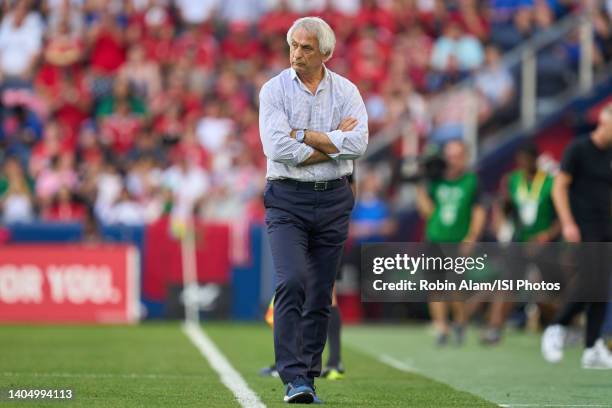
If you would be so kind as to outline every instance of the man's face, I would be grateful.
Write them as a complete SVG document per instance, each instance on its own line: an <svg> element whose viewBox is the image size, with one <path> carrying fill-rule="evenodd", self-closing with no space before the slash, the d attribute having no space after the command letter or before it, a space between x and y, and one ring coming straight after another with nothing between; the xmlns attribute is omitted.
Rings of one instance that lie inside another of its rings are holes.
<svg viewBox="0 0 612 408"><path fill-rule="evenodd" d="M308 74L313 73L320 69L326 58L321 52L319 47L319 43L316 35L309 33L302 28L294 30L290 46L290 63L292 67L296 72L301 74L303 73Z"/></svg>
<svg viewBox="0 0 612 408"><path fill-rule="evenodd" d="M461 37L462 32L461 31L461 27L456 23L451 23L447 28L445 35L452 39L457 40Z"/></svg>
<svg viewBox="0 0 612 408"><path fill-rule="evenodd" d="M444 153L445 159L447 163L447 168L449 172L456 173L464 171L466 167L466 151L465 147L462 143L458 142L449 142L444 149Z"/></svg>
<svg viewBox="0 0 612 408"><path fill-rule="evenodd" d="M520 169L526 172L533 172L536 168L536 158L525 152L519 152L516 157L517 164Z"/></svg>
<svg viewBox="0 0 612 408"><path fill-rule="evenodd" d="M500 57L498 48L492 47L488 47L485 54L485 58L487 65L492 66L496 66L499 61Z"/></svg>

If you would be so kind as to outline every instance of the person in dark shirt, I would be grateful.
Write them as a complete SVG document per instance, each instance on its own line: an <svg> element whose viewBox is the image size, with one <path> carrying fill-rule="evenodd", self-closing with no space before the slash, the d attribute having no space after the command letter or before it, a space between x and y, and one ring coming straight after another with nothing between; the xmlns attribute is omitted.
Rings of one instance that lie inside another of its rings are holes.
<svg viewBox="0 0 612 408"><path fill-rule="evenodd" d="M565 240L572 243L587 242L612 242L612 104L608 104L601 112L598 126L589 138L585 138L574 141L566 150L561 165L561 169L555 180L553 190L553 199L562 228L562 233ZM563 343L565 328L576 314L586 308L587 319L585 348L582 358L582 368L603 368L612 369L612 354L599 337L605 317L606 303L600 302L569 302L563 307L551 326L546 329L542 338L542 353L548 362L559 362L563 356ZM593 273L597 265L589 265L580 271ZM602 287L607 288L606 282L601 282ZM602 269L606 265L599 265Z"/></svg>
<svg viewBox="0 0 612 408"><path fill-rule="evenodd" d="M610 237L610 225L612 221L611 209L612 193L612 148L610 140L612 133L612 119L609 119L607 135L602 134L602 142L596 142L593 137L577 140L570 145L562 161L559 178L563 188L569 187L569 207L571 211L565 214L565 219L562 219L563 232L569 242L598 242ZM601 115L612 115L612 105L609 105L610 113Z"/></svg>

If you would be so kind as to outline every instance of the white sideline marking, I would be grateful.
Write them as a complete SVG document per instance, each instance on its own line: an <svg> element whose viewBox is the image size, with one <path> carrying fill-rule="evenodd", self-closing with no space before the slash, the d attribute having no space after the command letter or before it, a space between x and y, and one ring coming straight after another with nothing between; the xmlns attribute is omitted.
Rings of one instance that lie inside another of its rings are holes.
<svg viewBox="0 0 612 408"><path fill-rule="evenodd" d="M407 362L404 362L386 354L378 355L378 360L383 363L401 371L413 373L418 371L413 365Z"/></svg>
<svg viewBox="0 0 612 408"><path fill-rule="evenodd" d="M218 373L222 382L234 395L241 406L245 408L264 408L266 407L255 393L247 384L240 374L234 369L228 361L204 332L199 325L192 323L186 323L182 326L184 332L187 336L209 363L212 368Z"/></svg>
<svg viewBox="0 0 612 408"><path fill-rule="evenodd" d="M571 404L567 405L563 404L499 404L499 406L503 408L520 407L552 407L550 408L557 407L609 407L609 405L589 404Z"/></svg>
<svg viewBox="0 0 612 408"><path fill-rule="evenodd" d="M387 354L382 354L378 355L373 353L368 353L373 356L374 356L382 363L404 372L414 373L418 372L418 369L408 362L401 361ZM559 404L532 404L510 403L498 404L498 406L502 408L527 407L540 407L553 408L560 407L558 408L567 407L609 407L609 405L593 404L573 404L569 405Z"/></svg>
<svg viewBox="0 0 612 408"><path fill-rule="evenodd" d="M82 373L60 372L13 372L8 371L4 372L0 372L0 376L10 377L21 376L46 377L80 378L112 378L135 379L188 379L186 378L194 379L201 378L201 375L186 375L164 374L142 373Z"/></svg>
<svg viewBox="0 0 612 408"><path fill-rule="evenodd" d="M391 356L387 354L380 354L367 349L356 343L348 341L347 343L351 345L355 349L375 359L384 364L403 372L416 373L420 371L416 368L411 360L406 361L406 360L403 361Z"/></svg>

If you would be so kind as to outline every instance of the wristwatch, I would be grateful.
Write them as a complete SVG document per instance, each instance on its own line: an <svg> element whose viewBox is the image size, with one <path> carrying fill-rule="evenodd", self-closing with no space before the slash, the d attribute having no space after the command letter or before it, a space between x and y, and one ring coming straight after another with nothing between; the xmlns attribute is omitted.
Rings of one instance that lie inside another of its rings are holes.
<svg viewBox="0 0 612 408"><path fill-rule="evenodd" d="M296 140L301 143L304 143L306 129L300 129L296 131Z"/></svg>

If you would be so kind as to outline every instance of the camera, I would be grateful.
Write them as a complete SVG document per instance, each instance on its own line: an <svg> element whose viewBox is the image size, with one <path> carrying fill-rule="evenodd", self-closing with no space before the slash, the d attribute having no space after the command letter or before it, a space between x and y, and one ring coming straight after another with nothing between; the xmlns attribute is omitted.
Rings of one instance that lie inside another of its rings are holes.
<svg viewBox="0 0 612 408"><path fill-rule="evenodd" d="M405 158L401 164L400 175L401 173L401 180L408 183L414 183L426 180L430 181L442 179L446 170L447 164L442 154L438 151L433 151L420 156L413 156Z"/></svg>

